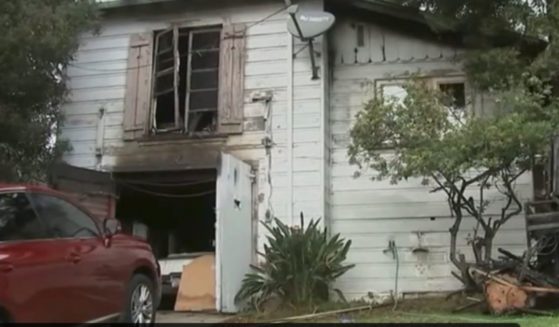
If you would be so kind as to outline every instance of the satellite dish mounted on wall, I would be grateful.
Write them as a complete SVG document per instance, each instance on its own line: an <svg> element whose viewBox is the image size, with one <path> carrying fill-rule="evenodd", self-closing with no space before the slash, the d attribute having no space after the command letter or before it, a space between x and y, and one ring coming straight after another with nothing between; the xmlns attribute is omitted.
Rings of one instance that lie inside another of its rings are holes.
<svg viewBox="0 0 559 327"><path fill-rule="evenodd" d="M331 13L310 11L306 12L299 12L299 7L296 5L292 5L287 10L291 18L288 22L287 27L289 33L303 41L308 42L308 46L310 51L311 61L313 73L312 79L318 79L318 68L315 61L315 53L313 45L313 39L327 32L335 24L335 17Z"/></svg>
<svg viewBox="0 0 559 327"><path fill-rule="evenodd" d="M335 22L335 16L326 12L308 12L306 13L296 13L288 23L288 31L294 36L303 40L313 39L323 34L333 26ZM295 19L299 26L300 33L296 25Z"/></svg>

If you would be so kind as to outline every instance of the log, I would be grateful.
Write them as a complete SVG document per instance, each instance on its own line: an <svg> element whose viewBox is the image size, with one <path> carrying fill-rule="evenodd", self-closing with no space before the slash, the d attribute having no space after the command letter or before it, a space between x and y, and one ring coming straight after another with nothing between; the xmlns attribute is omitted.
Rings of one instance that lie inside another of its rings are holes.
<svg viewBox="0 0 559 327"><path fill-rule="evenodd" d="M485 289L486 301L491 312L495 314L502 314L508 312L512 312L528 308L532 302L530 301L531 297L528 291L525 290L518 286L505 285L493 279L487 281Z"/></svg>
<svg viewBox="0 0 559 327"><path fill-rule="evenodd" d="M470 267L470 269L491 279L497 282L507 286L521 289L525 291L529 291L543 293L552 293L559 294L559 288L545 287L524 286L520 285L515 285L515 284L498 277L493 274L489 272L485 272L481 270L474 267Z"/></svg>
<svg viewBox="0 0 559 327"><path fill-rule="evenodd" d="M523 259L522 258L517 256L506 250L501 248L498 248L498 252L513 260L518 262L523 263Z"/></svg>
<svg viewBox="0 0 559 327"><path fill-rule="evenodd" d="M515 271L520 276L521 272L525 279L526 279L533 283L538 284L545 287L550 286L555 287L559 287L559 279L542 273L529 268L517 267L516 266Z"/></svg>
<svg viewBox="0 0 559 327"><path fill-rule="evenodd" d="M306 320L316 318L333 315L360 311L371 310L389 306L394 304L393 302L389 302L374 306L370 305L344 309L330 311L310 314L289 317L273 321L272 323L280 323L292 321L302 320Z"/></svg>

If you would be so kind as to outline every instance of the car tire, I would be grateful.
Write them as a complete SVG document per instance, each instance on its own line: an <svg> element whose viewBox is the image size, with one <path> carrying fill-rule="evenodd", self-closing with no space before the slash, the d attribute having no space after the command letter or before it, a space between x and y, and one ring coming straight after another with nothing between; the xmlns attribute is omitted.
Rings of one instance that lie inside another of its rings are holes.
<svg viewBox="0 0 559 327"><path fill-rule="evenodd" d="M10 316L7 311L3 310L3 309L0 305L0 326L2 326L4 325L12 322L10 318Z"/></svg>
<svg viewBox="0 0 559 327"><path fill-rule="evenodd" d="M156 314L156 295L154 292L154 283L150 278L142 274L135 274L129 282L127 289L125 308L120 318L121 322L128 323L151 325L155 324Z"/></svg>

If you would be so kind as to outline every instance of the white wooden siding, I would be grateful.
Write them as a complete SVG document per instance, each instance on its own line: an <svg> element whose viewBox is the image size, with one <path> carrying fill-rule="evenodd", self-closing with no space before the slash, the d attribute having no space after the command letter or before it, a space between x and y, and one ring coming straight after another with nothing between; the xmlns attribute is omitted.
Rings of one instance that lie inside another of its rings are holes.
<svg viewBox="0 0 559 327"><path fill-rule="evenodd" d="M329 179L330 194L329 199L332 231L354 242L347 261L357 265L338 281L337 285L348 298L360 298L372 293L387 293L393 290L395 277L395 262L391 254L384 252L390 240L394 240L398 249L400 259L399 292L421 292L454 290L460 287L460 283L451 275L453 267L449 259L449 229L453 221L444 194L430 193L431 187L422 185L420 178L393 185L388 180L372 181L373 171L358 172L358 168L349 164L347 150L350 140L349 131L356 114L363 108L363 104L373 96L375 80L409 75L415 73L438 76L460 73L460 64L453 59L459 51L447 46L415 39L371 24L364 24L366 33L365 48L356 47L356 32L351 26L352 20L340 19L331 37L334 68L330 94L330 109L329 144L331 152ZM523 216L517 216L503 226L496 239L495 254L499 245L520 254L524 249L526 236ZM459 250L471 259L471 250L465 241L476 225L472 217L464 219L458 242ZM527 174L519 179L517 187L524 199L531 197L531 177ZM503 203L500 195L495 192L486 192L486 198L494 200L487 212L498 214ZM430 251L426 254L413 254L412 249L423 246ZM385 59L381 53L381 45L385 46ZM357 64L355 60L355 48L358 48ZM471 192L471 196L478 198L478 192Z"/></svg>
<svg viewBox="0 0 559 327"><path fill-rule="evenodd" d="M245 73L244 112L245 119L264 117L267 109L263 103L252 101L252 95L256 92L272 90L271 115L273 142L272 157L273 211L276 216L288 223L302 211L309 217L322 217L324 209L324 203L317 194L324 193L321 187L325 182L321 174L325 159L321 149L324 137L322 116L325 93L321 86L321 80L312 81L309 52L303 50L293 61L292 67L287 66L292 54L288 52L287 14L283 12L262 22L258 21L284 7L283 1L268 0L256 2L223 1L218 5L213 2L209 4L185 5L172 13L135 8L132 15L125 13L108 15L103 22L99 34L84 34L74 61L66 70L69 78L70 100L63 108L67 120L61 136L71 141L73 150L65 155L65 160L71 164L89 168L111 170L118 162L114 149L124 146L122 127L129 40L131 35L166 28L171 23L185 22L188 26L201 26L225 23L244 23L248 25ZM258 179L258 195L266 198L265 177L265 152L262 146L263 131L250 131L237 136L229 137L226 147L229 152L243 160L259 163ZM293 115L293 172L287 172L288 127L287 114L289 98L295 109ZM96 157L95 150L99 108L105 108L103 143L106 150L101 157ZM322 10L323 0L306 0L299 2L302 8ZM291 98L287 93L289 69L293 69L294 92ZM263 221L268 201L260 201L258 205L258 220ZM260 225L257 230L261 246L265 236ZM293 197L293 212L287 213L288 202ZM286 185L288 174L293 174L293 186ZM298 50L303 44L295 40L294 49ZM317 50L323 45L318 39Z"/></svg>

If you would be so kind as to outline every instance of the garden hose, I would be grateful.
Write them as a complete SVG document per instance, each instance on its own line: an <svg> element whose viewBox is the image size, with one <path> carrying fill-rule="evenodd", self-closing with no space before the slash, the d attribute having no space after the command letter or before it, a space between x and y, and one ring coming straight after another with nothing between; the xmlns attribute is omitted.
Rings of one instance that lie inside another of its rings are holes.
<svg viewBox="0 0 559 327"><path fill-rule="evenodd" d="M398 291L399 271L399 259L398 250L395 244L395 241L391 241L391 245L393 256L396 261L395 282L394 293L395 291L394 300L394 305L392 309L394 312L397 308L398 304Z"/></svg>
<svg viewBox="0 0 559 327"><path fill-rule="evenodd" d="M388 248L383 251L385 253L391 252L393 257L394 260L395 258L396 263L395 278L395 282L393 298L394 303L393 310L394 312L397 308L398 302L398 292L399 270L399 266L400 262L399 261L398 251L396 246L395 241L391 240L389 242Z"/></svg>

